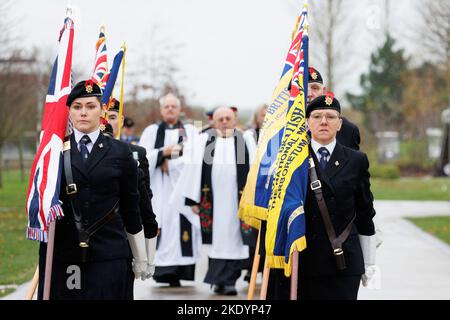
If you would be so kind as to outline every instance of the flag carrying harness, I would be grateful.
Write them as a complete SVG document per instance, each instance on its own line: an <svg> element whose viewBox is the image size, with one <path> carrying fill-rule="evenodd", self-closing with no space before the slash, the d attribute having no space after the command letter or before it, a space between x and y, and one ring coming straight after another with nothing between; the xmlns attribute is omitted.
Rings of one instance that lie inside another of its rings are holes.
<svg viewBox="0 0 450 320"><path fill-rule="evenodd" d="M344 270L346 267L344 253L342 247L342 245L348 237L352 228L354 220L355 220L356 214L353 217L342 233L337 237L333 226L331 220L329 212L323 196L320 180L318 178L313 158L311 156L309 159L309 174L311 183L310 184L311 189L314 193L325 227L329 241L330 241L336 261L337 266L338 270Z"/></svg>

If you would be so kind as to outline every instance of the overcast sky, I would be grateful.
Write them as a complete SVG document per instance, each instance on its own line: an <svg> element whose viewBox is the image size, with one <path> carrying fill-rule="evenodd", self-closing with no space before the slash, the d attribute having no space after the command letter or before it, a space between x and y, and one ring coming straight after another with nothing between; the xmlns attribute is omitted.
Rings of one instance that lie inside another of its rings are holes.
<svg viewBox="0 0 450 320"><path fill-rule="evenodd" d="M125 40L127 47L127 75L130 82L139 81L139 77L150 77L144 70L154 51L158 41L151 41L151 30L156 30L157 38L169 44L182 45L177 51L176 64L180 67L179 84L186 92L188 102L208 108L222 104L234 104L243 109L253 109L259 104L270 101L271 95L279 77L297 14L302 6L302 1L276 0L116 0L103 1L81 0L47 0L37 1L15 0L11 7L11 14L18 22L15 29L26 47L37 46L53 57L56 53L57 36L64 20L66 4L71 3L76 27L74 57L74 67L81 72L80 78L89 78L93 68L96 42L101 24L105 25L110 67L114 55ZM384 9L382 0L355 1L349 13L357 18L353 30L357 44L348 58L357 62L344 83L340 85L340 91L357 90L359 74L367 69L369 53L382 41L381 27L383 23ZM407 47L407 52L414 53L415 47L405 35L415 18L411 0L397 0L390 3L390 25L395 36L399 37L401 45Z"/></svg>

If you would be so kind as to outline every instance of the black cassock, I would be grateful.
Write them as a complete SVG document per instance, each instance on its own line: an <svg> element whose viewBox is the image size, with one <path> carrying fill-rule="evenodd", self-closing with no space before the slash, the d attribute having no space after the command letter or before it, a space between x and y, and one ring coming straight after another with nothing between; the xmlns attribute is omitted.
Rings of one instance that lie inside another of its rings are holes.
<svg viewBox="0 0 450 320"><path fill-rule="evenodd" d="M202 164L201 179L200 203L186 197L186 205L200 205L200 215L202 238L203 244L211 244L213 237L213 223L214 193L212 181L212 170L215 146L217 138L217 133L215 129L211 129L205 132L208 136L206 143ZM240 260L210 258L208 271L205 277L205 282L213 284L228 285L234 285L236 281L241 275L241 270L248 265L248 259ZM241 132L235 130L234 137L235 158L237 179L237 192L236 196L239 203L246 181L249 170L250 158L246 143ZM251 241L251 236L252 229L241 221L240 227L243 244L248 245Z"/></svg>

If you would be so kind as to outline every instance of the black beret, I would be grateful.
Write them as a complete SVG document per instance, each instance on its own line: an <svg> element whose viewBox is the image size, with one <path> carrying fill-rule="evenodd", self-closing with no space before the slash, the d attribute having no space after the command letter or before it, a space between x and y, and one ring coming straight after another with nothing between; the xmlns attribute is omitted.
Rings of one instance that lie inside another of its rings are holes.
<svg viewBox="0 0 450 320"><path fill-rule="evenodd" d="M315 68L311 67L309 69L308 83L313 83L315 82L323 84L323 79L321 75ZM287 89L289 92L291 88L291 82L289 82Z"/></svg>
<svg viewBox="0 0 450 320"><path fill-rule="evenodd" d="M133 120L131 118L125 117L124 122L124 127L130 128L134 126L135 124Z"/></svg>
<svg viewBox="0 0 450 320"><path fill-rule="evenodd" d="M71 91L67 99L66 105L70 107L70 106L75 99L85 97L89 97L93 96L100 97L102 96L102 93L100 87L91 80L84 80L86 81L81 81L77 83Z"/></svg>
<svg viewBox="0 0 450 320"><path fill-rule="evenodd" d="M306 113L306 118L308 118L312 111L321 109L329 109L334 110L340 113L341 109L339 101L335 98L333 92L329 92L325 95L323 95L316 98L307 106Z"/></svg>
<svg viewBox="0 0 450 320"><path fill-rule="evenodd" d="M113 129L110 123L108 123L104 126L104 130L102 130L103 134L107 135L113 138L114 138L113 133Z"/></svg>
<svg viewBox="0 0 450 320"><path fill-rule="evenodd" d="M205 116L212 117L215 110L215 109L215 108L208 111L205 113L207 115Z"/></svg>
<svg viewBox="0 0 450 320"><path fill-rule="evenodd" d="M110 106L108 111L114 111L119 112L120 110L120 102L114 98L111 101Z"/></svg>
<svg viewBox="0 0 450 320"><path fill-rule="evenodd" d="M315 68L311 67L309 69L309 74L308 81L309 83L316 82L323 84L323 79L320 73Z"/></svg>

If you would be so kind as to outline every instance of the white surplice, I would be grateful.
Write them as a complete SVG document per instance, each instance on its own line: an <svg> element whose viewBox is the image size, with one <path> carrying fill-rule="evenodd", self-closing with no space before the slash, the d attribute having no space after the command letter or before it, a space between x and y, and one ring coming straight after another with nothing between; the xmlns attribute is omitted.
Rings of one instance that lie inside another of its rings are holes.
<svg viewBox="0 0 450 320"><path fill-rule="evenodd" d="M174 194L175 201L169 204L169 198L171 197L184 166L183 156L176 159L168 160L169 174L162 172L161 167L156 167L157 158L159 150L154 148L158 128L158 124L152 124L143 131L139 144L146 148L149 163L150 179L150 186L153 193L152 204L161 233L158 248L155 257L155 266L167 266L186 265L195 264L198 259L201 242L201 236L199 216L193 213L190 207L185 206L182 198ZM193 257L182 256L181 248L180 225L180 214L184 215L192 225L192 233ZM179 129L165 129L164 147L178 143L179 133ZM189 124L184 124L187 140L185 146L191 140L195 140L198 135L197 129L193 126Z"/></svg>
<svg viewBox="0 0 450 320"><path fill-rule="evenodd" d="M248 246L243 244L240 228L240 221L238 218L238 203L237 176L234 141L234 137L226 138L217 137L215 148L211 175L211 179L213 194L213 222L212 245L209 257L217 259L245 259L249 257L249 250Z"/></svg>
<svg viewBox="0 0 450 320"><path fill-rule="evenodd" d="M245 259L249 257L249 251L248 246L243 244L240 228L240 221L238 217L238 199L236 163L234 141L234 137L226 138L217 137L215 145L211 176L212 189L213 195L213 220L212 233L213 237L209 252L209 257L217 259ZM192 145L190 149L190 154L185 157L186 163L176 191L177 193L198 203L200 202L201 186L202 163L208 136L206 132L197 137L197 141L191 140ZM252 163L256 157L256 145L253 138L249 135L244 135L244 139L248 150L250 163Z"/></svg>

